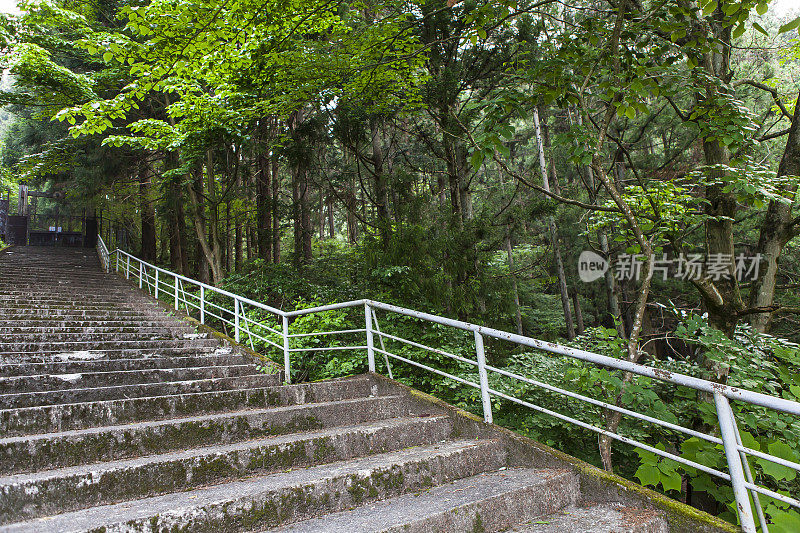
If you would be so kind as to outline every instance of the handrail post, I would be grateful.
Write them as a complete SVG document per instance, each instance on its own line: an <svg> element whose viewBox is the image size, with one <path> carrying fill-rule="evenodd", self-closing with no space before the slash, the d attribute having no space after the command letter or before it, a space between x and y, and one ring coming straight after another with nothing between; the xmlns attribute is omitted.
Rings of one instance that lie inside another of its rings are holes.
<svg viewBox="0 0 800 533"><path fill-rule="evenodd" d="M118 253L116 254L115 269L118 274L119 272L119 258L120 254Z"/></svg>
<svg viewBox="0 0 800 533"><path fill-rule="evenodd" d="M129 279L130 275L130 257L128 254L127 258L126 275L126 279Z"/></svg>
<svg viewBox="0 0 800 533"><path fill-rule="evenodd" d="M177 275L174 275L174 309L177 311L179 308L179 302L178 283L178 279Z"/></svg>
<svg viewBox="0 0 800 533"><path fill-rule="evenodd" d="M365 303L365 315L366 335L368 362L368 370L373 373L376 371L374 351L374 338L372 326L372 319L371 308L368 303Z"/></svg>
<svg viewBox="0 0 800 533"><path fill-rule="evenodd" d="M720 426L720 432L726 457L740 523L743 533L755 533L756 529L749 496L745 483L743 467L737 444L736 431L733 415L728 399L718 392L714 394L714 399Z"/></svg>
<svg viewBox="0 0 800 533"><path fill-rule="evenodd" d="M144 263L141 261L139 261L139 285L138 283L139 289L142 289L143 283L143 277L142 270L143 272Z"/></svg>
<svg viewBox="0 0 800 533"><path fill-rule="evenodd" d="M283 333L284 351L284 363L285 379L286 383L291 383L290 364L289 337L289 328L288 317L284 315L282 318Z"/></svg>
<svg viewBox="0 0 800 533"><path fill-rule="evenodd" d="M205 288L201 284L200 289L200 323L203 324L205 323Z"/></svg>
<svg viewBox="0 0 800 533"><path fill-rule="evenodd" d="M159 272L157 269L155 272L155 283L154 281L155 286L154 295L155 299L158 299L159 287Z"/></svg>
<svg viewBox="0 0 800 533"><path fill-rule="evenodd" d="M477 330L474 334L477 359L479 375L479 380L484 418L485 422L489 423L493 422L491 403L489 394L488 377L486 369L485 356L483 337Z"/></svg>
<svg viewBox="0 0 800 533"><path fill-rule="evenodd" d="M234 303L235 325L235 340L237 343L240 342L240 327L239 306L239 302L237 298L234 298Z"/></svg>

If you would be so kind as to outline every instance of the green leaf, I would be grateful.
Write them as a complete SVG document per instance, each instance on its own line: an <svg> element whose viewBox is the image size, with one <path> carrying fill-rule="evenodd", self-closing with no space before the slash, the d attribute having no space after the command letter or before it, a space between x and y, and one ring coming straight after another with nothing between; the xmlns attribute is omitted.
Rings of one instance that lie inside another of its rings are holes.
<svg viewBox="0 0 800 533"><path fill-rule="evenodd" d="M708 16L714 12L716 10L717 6L717 1L713 0L704 5L703 10L703 16Z"/></svg>
<svg viewBox="0 0 800 533"><path fill-rule="evenodd" d="M734 39L739 37L744 34L745 30L745 26L743 22L734 29L731 35Z"/></svg>
<svg viewBox="0 0 800 533"><path fill-rule="evenodd" d="M662 472L662 475L660 481L664 490L672 490L681 491L682 487L682 479L681 475L677 472L673 470L665 473L662 469L658 469Z"/></svg>
<svg viewBox="0 0 800 533"><path fill-rule="evenodd" d="M636 111L634 107L633 106L629 106L625 111L625 116L630 119L634 119L636 116Z"/></svg>
<svg viewBox="0 0 800 533"><path fill-rule="evenodd" d="M794 510L789 511L777 510L770 510L771 523L769 526L770 533L795 533L800 530L800 513Z"/></svg>
<svg viewBox="0 0 800 533"><path fill-rule="evenodd" d="M764 15L767 11L768 9L767 2L762 2L756 5L756 12L760 15Z"/></svg>
<svg viewBox="0 0 800 533"><path fill-rule="evenodd" d="M796 29L800 24L800 17L798 17L793 20L785 24L780 27L778 33L780 34Z"/></svg>
<svg viewBox="0 0 800 533"><path fill-rule="evenodd" d="M723 11L725 15L730 16L736 13L740 10L741 6L738 2L734 1L727 4L723 7Z"/></svg>
<svg viewBox="0 0 800 533"><path fill-rule="evenodd" d="M113 58L114 57L112 52L108 51L106 51L103 55L103 60L107 62L110 62Z"/></svg>
<svg viewBox="0 0 800 533"><path fill-rule="evenodd" d="M756 462L762 467L764 473L772 477L777 480L786 480L790 481L794 480L798 472L791 468L780 465L768 460L759 458ZM790 461L796 461L797 457L795 451L785 443L776 441L772 443L767 447L770 454Z"/></svg>
<svg viewBox="0 0 800 533"><path fill-rule="evenodd" d="M757 22L753 22L752 24L753 28L760 32L761 33L766 36L769 36L768 32L758 23Z"/></svg>
<svg viewBox="0 0 800 533"><path fill-rule="evenodd" d="M642 464L636 471L635 475L639 480L642 485L649 486L657 486L662 476L660 471L657 467L646 464Z"/></svg>

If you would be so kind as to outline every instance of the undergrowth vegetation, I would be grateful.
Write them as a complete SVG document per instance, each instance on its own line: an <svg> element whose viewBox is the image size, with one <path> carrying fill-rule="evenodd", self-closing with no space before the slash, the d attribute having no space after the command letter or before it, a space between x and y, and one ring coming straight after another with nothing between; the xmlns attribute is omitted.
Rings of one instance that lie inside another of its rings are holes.
<svg viewBox="0 0 800 533"><path fill-rule="evenodd" d="M225 280L224 289L285 309L301 309L366 297L388 303L448 316L447 305L415 280L407 268L370 264L363 249L330 249L308 268L298 270L285 264L267 265L257 262ZM560 355L525 348L485 336L487 364L545 384L611 404L620 399L624 408L704 433L715 434L718 423L713 401L694 390L635 375L626 385L624 374ZM728 373L728 384L800 401L800 345L740 326L732 339L708 325L706 317L673 309L675 327L670 340L683 348L665 359L652 355L641 362L666 370L711 380L711 368L725 368ZM364 332L318 336L311 333L365 328L363 307L354 307L298 316L290 324L291 349L307 348L313 350L292 352L293 380L319 380L366 372L367 363ZM437 352L375 334L375 348L477 383L477 367L447 356L443 352L475 361L475 347L472 333L403 315L377 311L380 332L434 348ZM617 473L682 500L688 489L706 495L708 510L736 523L731 485L702 471L619 442L613 449ZM493 397L492 404L495 422L596 465L600 465L596 433L513 402ZM800 460L800 428L792 417L764 408L732 402L745 446L796 462ZM625 416L618 433L718 470L727 470L723 446ZM603 429L610 412L602 407L490 372L489 386L500 392ZM388 361L394 378L480 416L481 406L480 390L393 358ZM625 341L614 328L593 327L571 342L572 346L616 358L626 358ZM798 493L800 482L793 470L756 457L750 464L757 482L783 494ZM558 300L541 293L529 331L532 337L557 338L563 334L563 316L558 313ZM760 497L771 522L771 531L790 532L800 529L800 515L776 499ZM254 348L282 365L283 350L254 338ZM508 330L509 313L485 314L483 324ZM248 318L278 328L274 318L250 310ZM377 371L388 376L387 357L376 350ZM282 347L281 335L267 333L266 338ZM357 346L362 348L312 351L316 348ZM687 353L686 358L675 358L674 354ZM715 363L698 365L703 359Z"/></svg>

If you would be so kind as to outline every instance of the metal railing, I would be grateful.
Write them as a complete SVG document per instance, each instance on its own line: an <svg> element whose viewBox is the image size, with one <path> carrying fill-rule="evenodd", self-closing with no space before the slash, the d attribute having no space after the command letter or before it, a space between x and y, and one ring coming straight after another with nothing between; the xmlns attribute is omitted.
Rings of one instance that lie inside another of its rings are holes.
<svg viewBox="0 0 800 533"><path fill-rule="evenodd" d="M756 531L754 508L762 531L767 532L768 526L758 495L766 495L800 510L800 500L755 484L747 456L760 458L800 472L800 463L795 462L744 446L730 402L735 401L762 407L800 417L800 403L660 369L474 324L365 299L287 312L160 268L119 249L109 254L102 239L98 239L98 252L104 265L111 265L110 255L116 255L115 269L157 298L168 295L177 311L182 305L189 315L196 314L204 325L210 316L233 328L235 341L240 342L245 335L253 348L254 338L282 352L285 380L290 383L292 354L306 351L365 350L369 372L376 372L375 353L382 354L391 378L390 358L456 381L479 390L484 420L489 423L493 421L491 397L497 397L672 460L731 483L742 530L748 533ZM719 437L688 428L555 386L486 363L484 348L484 337L493 338L692 389L713 397L719 424ZM706 441L723 447L728 469L727 473L572 417L523 400L489 386L489 373L531 385ZM473 333L476 359L471 359L381 331L375 310L401 315ZM310 314L358 307L364 308L364 328L290 334L290 319ZM398 342L468 364L478 370L477 383L386 350L384 339ZM365 344L322 347L292 347L292 340L300 337L346 335L365 334ZM248 312L265 313L273 322L249 317ZM376 346L375 337L379 340L380 348Z"/></svg>
<svg viewBox="0 0 800 533"><path fill-rule="evenodd" d="M99 234L97 238L96 248L102 267L105 272L110 272L110 262L111 262L109 250Z"/></svg>

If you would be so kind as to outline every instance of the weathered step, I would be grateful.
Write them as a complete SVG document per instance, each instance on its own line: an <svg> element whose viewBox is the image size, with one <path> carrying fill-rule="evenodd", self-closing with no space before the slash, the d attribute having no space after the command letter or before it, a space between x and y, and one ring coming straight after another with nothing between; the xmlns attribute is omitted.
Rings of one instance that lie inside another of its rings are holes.
<svg viewBox="0 0 800 533"><path fill-rule="evenodd" d="M620 504L611 504L592 505L568 508L517 527L511 530L516 533L581 533L590 531L594 533L669 533L669 527L665 519L654 511L627 507Z"/></svg>
<svg viewBox="0 0 800 533"><path fill-rule="evenodd" d="M140 318L145 319L152 317L161 317L168 316L164 310L154 306L149 310L130 308L120 309L90 310L78 308L55 309L47 308L32 308L12 310L4 310L3 315L3 320L6 321L30 318L45 317L57 317L62 320L76 319L91 320L135 320Z"/></svg>
<svg viewBox="0 0 800 533"><path fill-rule="evenodd" d="M125 298L142 298L141 294L136 293L134 288L129 285L119 285L108 280L87 282L87 287L78 287L74 285L67 285L63 286L53 285L51 281L44 281L40 284L25 284L25 283L0 286L0 292L5 296L15 298L22 298L29 296L45 298L50 297L66 298L71 295L80 300L85 296L90 297L94 295L98 286L102 286L104 297Z"/></svg>
<svg viewBox="0 0 800 533"><path fill-rule="evenodd" d="M440 532L465 533L502 531L522 521L550 514L574 503L579 495L578 477L568 470L542 470L516 468L481 474L432 488L421 493L409 494L305 521L270 531L285 533L308 533L324 531L328 533L417 533ZM590 527L576 532L596 531Z"/></svg>
<svg viewBox="0 0 800 533"><path fill-rule="evenodd" d="M412 446L422 446L444 441L452 429L447 417L432 419L393 419L314 432L296 434L190 449L150 456L20 475L0 477L0 524L104 504L180 491L250 475L258 475L393 451Z"/></svg>
<svg viewBox="0 0 800 533"><path fill-rule="evenodd" d="M105 532L143 530L209 532L250 530L298 520L323 512L333 512L378 499L402 494L499 468L505 463L504 450L497 441L455 441L436 445L417 447L368 457L257 477L193 490L98 507L10 525L0 530L4 532L59 532L101 530Z"/></svg>
<svg viewBox="0 0 800 533"><path fill-rule="evenodd" d="M192 327L190 323L181 321L173 317L166 316L162 317L156 317L144 320L138 320L134 322L119 320L107 320L65 319L57 317L36 317L15 321L0 321L0 329L5 330L11 328L54 328L58 329L67 328L103 328L126 327L167 328L181 328Z"/></svg>
<svg viewBox="0 0 800 533"><path fill-rule="evenodd" d="M65 351L31 352L0 352L0 365L12 363L54 362L82 358L110 359L140 357L146 356L155 357L161 357L209 354L221 355L231 353L232 348L224 346L220 347L207 346L203 347L190 347L183 346L145 350L132 348L128 349L100 350Z"/></svg>
<svg viewBox="0 0 800 533"><path fill-rule="evenodd" d="M142 296L134 293L116 293L104 290L102 294L75 295L71 298L65 295L54 294L50 293L42 294L41 293L22 295L15 295L9 294L4 291L0 292L0 304L7 305L25 304L27 301L33 305L66 304L85 304L89 305L108 304L116 305L134 303L148 303L149 301Z"/></svg>
<svg viewBox="0 0 800 533"><path fill-rule="evenodd" d="M344 379L310 384L244 389L125 399L0 410L0 435L14 435L44 433L174 417L186 416L204 413L232 411L247 408L258 408L316 402L334 401L339 399L369 396L371 392L371 382L365 378Z"/></svg>
<svg viewBox="0 0 800 533"><path fill-rule="evenodd" d="M138 325L116 326L95 326L73 327L41 326L17 327L13 326L9 327L0 326L0 336L22 341L28 340L28 336L57 335L112 335L116 334L123 335L135 334L154 335L176 335L181 336L188 333L195 333L196 329L189 324L183 324L172 320L173 326L169 328L169 322L165 322L164 327L143 327Z"/></svg>
<svg viewBox="0 0 800 533"><path fill-rule="evenodd" d="M134 308L147 309L159 307L156 301L130 301L126 302L114 301L85 301L76 298L70 301L66 300L44 300L33 298L28 298L27 301L21 300L0 300L0 311L16 312L21 310L26 311L32 309L79 309L88 311L103 310L124 310Z"/></svg>
<svg viewBox="0 0 800 533"><path fill-rule="evenodd" d="M67 343L74 342L83 342L104 343L111 342L115 340L123 340L127 342L134 341L158 341L187 340L201 338L207 338L207 335L194 335L187 337L180 335L172 335L167 331L163 331L150 333L134 332L129 333L113 332L79 332L71 333L60 331L47 334L37 333L25 333L14 335L13 338L14 342L23 345L41 343L43 339L47 339L48 343L61 342Z"/></svg>
<svg viewBox="0 0 800 533"><path fill-rule="evenodd" d="M205 380L219 378L227 378L259 374L255 367L249 364L240 365L212 366L187 368L159 368L143 370L130 370L75 373L54 373L26 376L0 377L0 390L6 394L17 393L40 392L69 389L91 388L150 383L176 382L194 380Z"/></svg>
<svg viewBox="0 0 800 533"><path fill-rule="evenodd" d="M187 368L209 366L224 366L246 364L250 362L249 358L239 354L230 354L226 355L207 355L164 357L142 357L127 359L107 359L99 358L85 359L80 356L71 361L69 357L60 362L37 363L20 363L0 365L0 377L24 376L50 374L65 374L130 371L177 368Z"/></svg>
<svg viewBox="0 0 800 533"><path fill-rule="evenodd" d="M400 396L375 396L256 409L250 409L219 413L43 434L0 438L0 475L76 466L82 464L124 459L208 445L225 444L301 431L318 430L340 426L345 422L355 424L400 417L419 416L426 420L439 417L430 413L412 413L407 400Z"/></svg>
<svg viewBox="0 0 800 533"><path fill-rule="evenodd" d="M275 385L279 383L277 376L256 373L249 375L168 382L141 383L85 388L64 388L57 390L0 394L0 409L12 409L69 404L172 395L182 395L238 389L256 389ZM66 381L79 379L80 375L68 375L62 378Z"/></svg>
<svg viewBox="0 0 800 533"><path fill-rule="evenodd" d="M215 347L219 346L220 341L216 339L176 339L151 340L121 339L92 341L65 341L53 340L38 342L22 342L0 343L0 353L42 353L58 351L60 353L72 351L105 351L127 349L136 349L144 352L163 349L176 348L194 348Z"/></svg>

